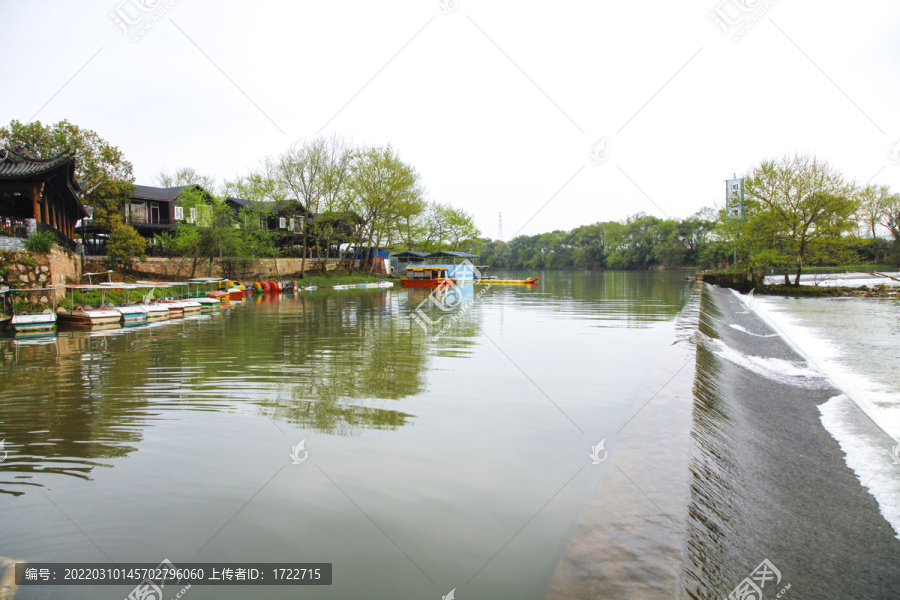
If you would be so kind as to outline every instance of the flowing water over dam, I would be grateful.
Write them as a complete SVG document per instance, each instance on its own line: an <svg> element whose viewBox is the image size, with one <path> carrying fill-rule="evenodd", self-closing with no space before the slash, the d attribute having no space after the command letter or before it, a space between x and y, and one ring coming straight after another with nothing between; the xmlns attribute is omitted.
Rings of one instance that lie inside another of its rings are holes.
<svg viewBox="0 0 900 600"><path fill-rule="evenodd" d="M888 452L890 437L854 404L819 408L844 393L820 368L783 339L771 310L761 316L731 292L696 285L679 273L546 273L538 286L461 286L462 306L447 314L428 300L428 290L323 290L297 296L267 296L219 313L112 332L65 332L44 340L0 339L0 434L6 453L0 465L0 556L35 562L259 562L329 562L334 566L332 586L193 586L188 598L441 598L453 591L456 598L724 598L766 559L777 568L788 598L900 597L896 567L900 545L872 490L889 500L892 488L877 478L899 479ZM873 481L863 482L831 429L843 426L843 435L884 445L886 463ZM124 599L131 587L21 586L15 598ZM410 316L419 309L438 325L425 330ZM893 352L892 337L877 342Z"/></svg>

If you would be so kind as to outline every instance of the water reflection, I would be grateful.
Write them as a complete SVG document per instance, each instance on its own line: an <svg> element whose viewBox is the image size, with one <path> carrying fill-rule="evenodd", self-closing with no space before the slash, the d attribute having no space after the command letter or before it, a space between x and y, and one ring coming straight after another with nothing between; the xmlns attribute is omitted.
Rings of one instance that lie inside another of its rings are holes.
<svg viewBox="0 0 900 600"><path fill-rule="evenodd" d="M89 480L94 467L110 465L107 460L132 453L147 428L171 411L188 409L227 412L253 412L322 433L348 435L359 429L396 429L409 423L413 415L392 409L387 402L415 395L424 390L428 340L409 323L394 318L398 298L382 290L345 290L297 297L264 296L237 310L159 322L137 328L81 331L67 330L37 340L0 339L0 439L4 439L9 458L0 463L0 491L16 495L36 482L36 473L66 474Z"/></svg>
<svg viewBox="0 0 900 600"><path fill-rule="evenodd" d="M518 301L527 301L530 295L535 303L552 300L560 317L569 318L575 315L586 316L596 321L597 327L609 327L648 328L655 322L671 320L687 303L689 287L683 284L687 272L678 270L659 272L589 271L576 273L543 271L539 274L540 280L538 286L515 286ZM504 277L522 278L536 274L528 271L510 271L493 274Z"/></svg>

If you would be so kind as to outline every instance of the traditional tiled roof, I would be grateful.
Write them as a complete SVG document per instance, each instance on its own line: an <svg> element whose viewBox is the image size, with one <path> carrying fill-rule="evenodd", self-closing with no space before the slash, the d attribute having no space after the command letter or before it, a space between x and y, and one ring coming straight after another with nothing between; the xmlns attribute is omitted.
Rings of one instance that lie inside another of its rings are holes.
<svg viewBox="0 0 900 600"><path fill-rule="evenodd" d="M2 149L0 153L0 157L5 157L0 164L0 179L21 179L38 177L62 167L68 167L74 176L75 152L65 152L53 158L47 159L39 159L29 154L23 149Z"/></svg>
<svg viewBox="0 0 900 600"><path fill-rule="evenodd" d="M15 186L17 182L54 181L56 188L62 195L65 201L73 202L80 218L87 215L86 211L78 195L81 190L81 186L75 179L75 169L76 159L75 152L66 151L55 157L46 159L37 158L22 148L10 149L3 147L0 151L0 182Z"/></svg>

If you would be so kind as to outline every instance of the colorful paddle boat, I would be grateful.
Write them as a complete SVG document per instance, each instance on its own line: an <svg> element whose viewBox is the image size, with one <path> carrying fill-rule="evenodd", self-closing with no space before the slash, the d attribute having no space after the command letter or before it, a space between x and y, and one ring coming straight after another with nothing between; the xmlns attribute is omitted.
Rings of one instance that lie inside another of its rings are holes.
<svg viewBox="0 0 900 600"><path fill-rule="evenodd" d="M111 324L118 324L123 316L117 311L102 308L96 309L86 304L80 305L76 304L75 292L86 293L93 290L101 290L101 306L104 302L107 287L98 285L89 285L71 284L63 287L71 293L72 309L58 308L56 312L57 320L62 324L81 326L93 326Z"/></svg>
<svg viewBox="0 0 900 600"><path fill-rule="evenodd" d="M9 326L17 332L35 333L52 331L56 325L57 317L55 310L56 299L55 288L29 288L27 289L9 289L0 291L0 294L5 294L11 305L11 315L8 320ZM31 293L34 292L42 292L50 295L53 299L53 309L47 309L39 313L17 313L14 298L14 293Z"/></svg>

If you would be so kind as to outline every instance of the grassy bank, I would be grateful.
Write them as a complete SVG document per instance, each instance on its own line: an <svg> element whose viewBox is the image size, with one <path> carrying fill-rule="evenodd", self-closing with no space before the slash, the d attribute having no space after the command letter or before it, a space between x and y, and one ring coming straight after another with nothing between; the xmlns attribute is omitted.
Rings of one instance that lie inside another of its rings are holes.
<svg viewBox="0 0 900 600"><path fill-rule="evenodd" d="M382 275L374 275L369 277L356 275L345 275L331 275L327 277L321 276L312 276L308 275L302 279L295 279L301 286L307 286L328 287L336 285L349 285L361 283L373 283L388 279ZM286 279L293 279L287 276Z"/></svg>
<svg viewBox="0 0 900 600"><path fill-rule="evenodd" d="M893 265L862 264L856 265L827 266L823 267L804 267L802 273L805 274L821 274L857 272L866 273L877 271L883 272L888 271L892 272L897 270L897 266ZM786 271L777 269L773 272L775 276L783 276ZM786 272L791 276L796 276L796 270Z"/></svg>
<svg viewBox="0 0 900 600"><path fill-rule="evenodd" d="M884 285L877 285L870 288L866 286L858 287L821 286L803 285L798 286L772 285L759 287L754 293L764 295L775 295L788 297L805 298L840 297L900 298L900 288Z"/></svg>

